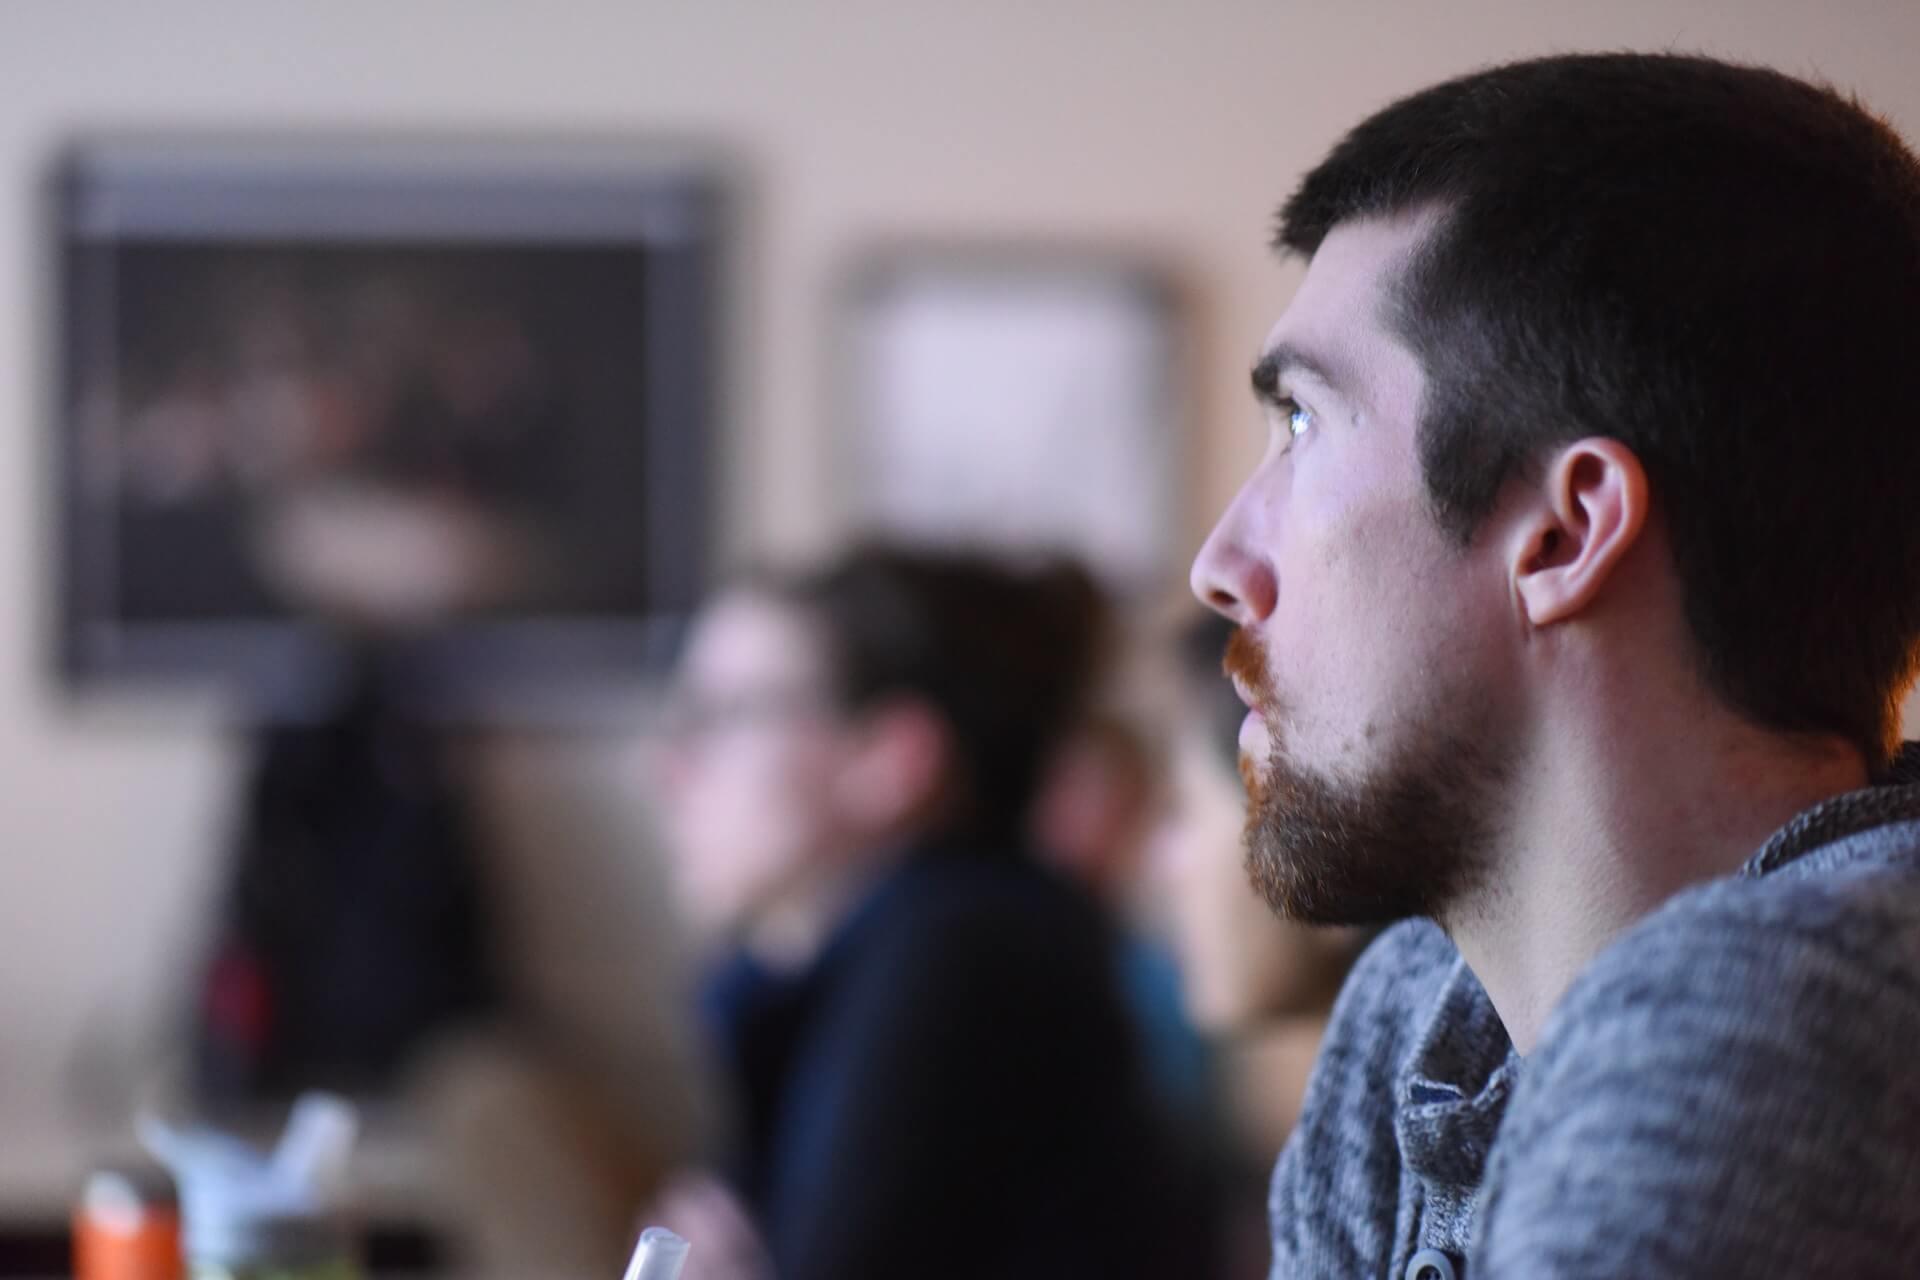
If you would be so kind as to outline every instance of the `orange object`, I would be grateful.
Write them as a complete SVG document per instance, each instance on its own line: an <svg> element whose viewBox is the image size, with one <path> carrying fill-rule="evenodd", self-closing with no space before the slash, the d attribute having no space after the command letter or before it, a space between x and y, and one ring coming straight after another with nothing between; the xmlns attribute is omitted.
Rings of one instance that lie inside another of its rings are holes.
<svg viewBox="0 0 1920 1280"><path fill-rule="evenodd" d="M184 1269L178 1206L169 1190L162 1189L154 1179L119 1171L101 1171L89 1177L74 1215L72 1230L75 1280L182 1280Z"/></svg>

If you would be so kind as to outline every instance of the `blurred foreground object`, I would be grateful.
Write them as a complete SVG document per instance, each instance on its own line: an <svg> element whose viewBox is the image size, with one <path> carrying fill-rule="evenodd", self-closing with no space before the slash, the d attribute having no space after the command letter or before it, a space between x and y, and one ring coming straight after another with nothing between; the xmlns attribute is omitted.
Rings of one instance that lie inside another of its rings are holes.
<svg viewBox="0 0 1920 1280"><path fill-rule="evenodd" d="M689 1243L671 1231L658 1227L650 1227L642 1232L623 1280L678 1280L689 1255Z"/></svg>
<svg viewBox="0 0 1920 1280"><path fill-rule="evenodd" d="M179 1186L185 1230L185 1252L194 1280L356 1280L360 1274L355 1237L347 1217L347 1167L358 1128L355 1107L335 1097L310 1093L299 1100L279 1144L270 1155L215 1129L179 1129L150 1115L141 1118L141 1139L172 1172Z"/></svg>
<svg viewBox="0 0 1920 1280"><path fill-rule="evenodd" d="M73 1222L74 1280L179 1280L185 1272L179 1206L173 1187L157 1171L101 1170L88 1177Z"/></svg>

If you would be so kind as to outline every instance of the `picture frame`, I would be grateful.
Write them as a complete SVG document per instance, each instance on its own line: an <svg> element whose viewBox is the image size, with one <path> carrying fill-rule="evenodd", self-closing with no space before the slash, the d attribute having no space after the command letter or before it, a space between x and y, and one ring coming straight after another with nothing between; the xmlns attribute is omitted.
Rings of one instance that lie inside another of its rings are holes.
<svg viewBox="0 0 1920 1280"><path fill-rule="evenodd" d="M1116 591L1151 590L1173 572L1184 480L1178 295L1166 272L1137 257L1072 248L943 246L927 249L896 248L868 259L851 278L842 312L842 417L847 435L846 504L861 530L914 540L961 544L1009 553L1064 552L1079 557Z"/></svg>

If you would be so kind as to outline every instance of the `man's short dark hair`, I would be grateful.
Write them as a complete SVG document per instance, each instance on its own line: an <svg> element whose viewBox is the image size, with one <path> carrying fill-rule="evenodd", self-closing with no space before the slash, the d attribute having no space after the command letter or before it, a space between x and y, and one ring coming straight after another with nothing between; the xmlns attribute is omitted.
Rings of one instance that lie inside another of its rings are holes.
<svg viewBox="0 0 1920 1280"><path fill-rule="evenodd" d="M1710 687L1750 720L1782 732L1843 735L1882 771L1897 744L1900 695L1920 666L1920 164L1894 131L1847 96L1768 70L1678 55L1603 54L1554 57L1506 65L1441 84L1394 103L1351 131L1281 209L1277 246L1308 255L1343 221L1432 209L1437 223L1399 279L1390 319L1426 368L1418 447L1432 508L1443 529L1469 544L1508 480L1540 462L1552 446L1595 434L1621 440L1643 461L1669 538L1699 661Z"/></svg>

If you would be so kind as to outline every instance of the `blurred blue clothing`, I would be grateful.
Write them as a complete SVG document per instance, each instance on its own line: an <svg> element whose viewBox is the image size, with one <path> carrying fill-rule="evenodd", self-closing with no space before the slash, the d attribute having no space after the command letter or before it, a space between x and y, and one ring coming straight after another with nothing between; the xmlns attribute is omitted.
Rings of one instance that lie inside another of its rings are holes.
<svg viewBox="0 0 1920 1280"><path fill-rule="evenodd" d="M929 848L905 859L851 912L811 968L792 976L774 975L741 953L723 965L703 992L703 1013L735 1078L742 1126L735 1176L759 1218L782 1280L1117 1277L1213 1274L1213 1237L1194 1160L1150 1083L1113 960L1114 937L1095 903L1025 859Z"/></svg>
<svg viewBox="0 0 1920 1280"><path fill-rule="evenodd" d="M1130 932L1122 932L1116 939L1116 959L1122 992L1139 1032L1149 1081L1177 1117L1196 1125L1217 1123L1210 1050L1188 1016L1179 969L1171 950L1155 940Z"/></svg>

